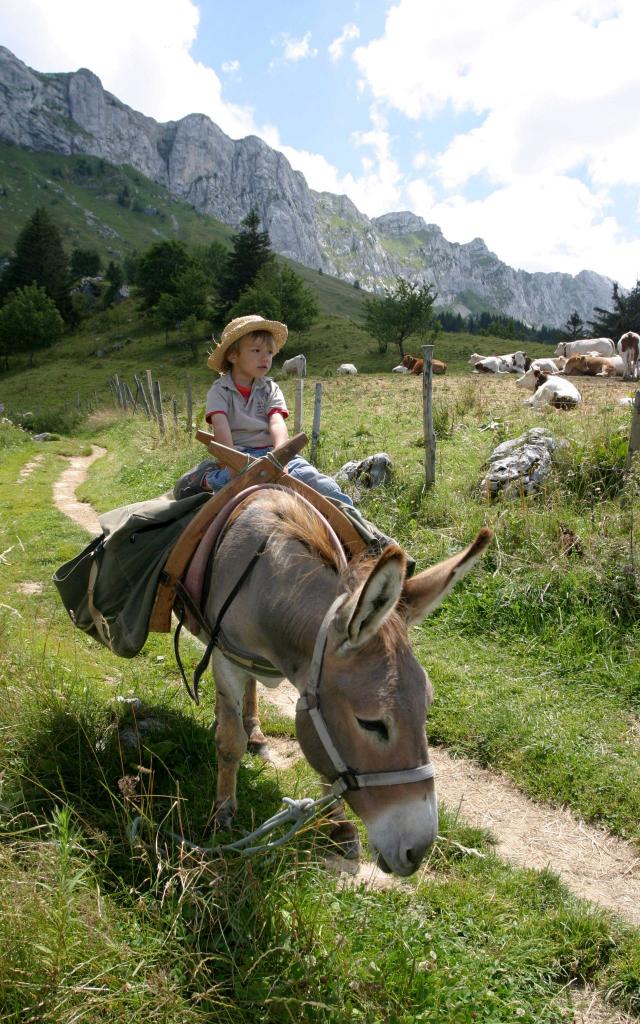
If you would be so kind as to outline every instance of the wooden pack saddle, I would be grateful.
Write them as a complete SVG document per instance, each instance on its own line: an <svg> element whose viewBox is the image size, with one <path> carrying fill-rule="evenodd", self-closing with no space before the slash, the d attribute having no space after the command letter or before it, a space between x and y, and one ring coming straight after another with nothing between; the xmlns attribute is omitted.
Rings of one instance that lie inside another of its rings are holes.
<svg viewBox="0 0 640 1024"><path fill-rule="evenodd" d="M198 430L196 436L220 464L234 470L237 474L219 491L212 493L211 497L199 510L179 537L165 562L163 574L157 590L149 626L150 632L170 632L172 612L176 594L176 585L182 579L199 544L212 521L228 502L248 487L274 481L305 497L327 520L339 538L348 556L352 557L365 549L365 542L351 522L336 505L304 483L291 477L284 471L287 464L307 444L307 436L303 433L298 434L263 457L256 459L216 442L212 434Z"/></svg>

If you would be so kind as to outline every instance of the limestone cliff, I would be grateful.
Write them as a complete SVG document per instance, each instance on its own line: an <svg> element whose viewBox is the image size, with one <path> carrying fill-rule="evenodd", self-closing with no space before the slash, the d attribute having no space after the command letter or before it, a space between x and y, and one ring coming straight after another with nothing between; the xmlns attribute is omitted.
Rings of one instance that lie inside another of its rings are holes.
<svg viewBox="0 0 640 1024"><path fill-rule="evenodd" d="M28 149L99 156L116 165L128 164L205 213L236 226L252 207L257 209L276 251L296 261L375 291L398 276L436 285L439 305L465 312L488 308L536 325L561 326L575 309L587 321L595 306L608 307L613 283L607 278L586 270L575 276L558 273L530 273L508 267L479 238L465 244L447 242L438 227L409 212L390 213L370 220L346 197L311 191L301 173L293 170L285 157L254 136L232 141L205 115L193 113L176 122L161 124L128 107L104 89L96 75L84 68L74 73L42 74L29 68L4 47L0 47L0 140Z"/></svg>

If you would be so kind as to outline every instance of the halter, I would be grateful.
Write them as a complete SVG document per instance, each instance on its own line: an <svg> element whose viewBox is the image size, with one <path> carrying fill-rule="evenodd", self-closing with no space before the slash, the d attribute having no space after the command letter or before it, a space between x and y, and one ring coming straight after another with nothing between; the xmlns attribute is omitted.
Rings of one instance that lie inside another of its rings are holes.
<svg viewBox="0 0 640 1024"><path fill-rule="evenodd" d="M331 787L332 791L336 797L340 797L347 791L354 791L362 788L412 783L435 778L435 766L430 762L411 769L372 773L363 773L351 768L345 763L332 740L320 710L319 697L319 687L329 628L337 611L348 598L349 594L341 594L334 601L326 612L317 635L310 665L307 689L297 702L295 711L307 711L310 717L320 741L338 774Z"/></svg>

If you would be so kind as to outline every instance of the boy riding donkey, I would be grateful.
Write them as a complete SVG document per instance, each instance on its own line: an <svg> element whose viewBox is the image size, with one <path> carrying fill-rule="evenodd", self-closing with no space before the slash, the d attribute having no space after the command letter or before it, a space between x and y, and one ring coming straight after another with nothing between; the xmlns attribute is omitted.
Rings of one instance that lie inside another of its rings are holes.
<svg viewBox="0 0 640 1024"><path fill-rule="evenodd" d="M206 420L212 427L216 441L258 459L288 440L286 420L289 415L283 393L277 383L268 376L274 356L287 341L288 331L286 324L265 319L258 315L246 315L232 320L224 329L219 343L209 356L207 365L221 374L208 391L206 402ZM350 497L341 491L334 479L322 473L301 456L297 455L288 462L286 471L338 505L368 542L373 554L379 554L392 541L361 516ZM174 497L179 499L203 492L220 490L236 473L233 469L220 466L215 460L207 459L180 477L174 487ZM413 560L408 559L409 575L415 567Z"/></svg>

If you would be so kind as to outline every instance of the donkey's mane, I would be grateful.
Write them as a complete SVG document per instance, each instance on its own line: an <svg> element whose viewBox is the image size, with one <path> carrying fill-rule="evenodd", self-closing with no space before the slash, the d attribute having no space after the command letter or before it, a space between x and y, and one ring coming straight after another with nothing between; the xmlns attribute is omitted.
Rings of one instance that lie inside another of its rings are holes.
<svg viewBox="0 0 640 1024"><path fill-rule="evenodd" d="M292 539L300 543L326 566L335 571L351 594L369 573L377 561L376 557L361 555L354 558L344 566L317 512L299 499L296 494L285 490L271 489L257 492L235 510L228 521L230 526L249 503L259 502L265 517L265 527L271 531L271 542L284 546L287 540ZM406 641L406 624L398 612L393 612L387 619L378 634L387 650L392 651L403 637ZM308 572L312 569L307 566L307 571L300 573L295 586L302 601ZM288 572L292 564L283 558L281 563L283 572Z"/></svg>

